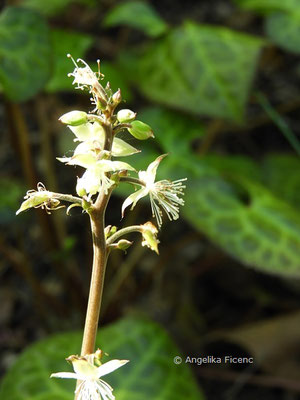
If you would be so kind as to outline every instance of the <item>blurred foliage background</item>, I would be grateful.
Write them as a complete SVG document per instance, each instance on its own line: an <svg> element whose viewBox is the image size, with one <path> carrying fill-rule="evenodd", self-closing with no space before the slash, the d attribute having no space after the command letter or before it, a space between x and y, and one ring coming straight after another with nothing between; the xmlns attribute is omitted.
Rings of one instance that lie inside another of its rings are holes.
<svg viewBox="0 0 300 400"><path fill-rule="evenodd" d="M132 155L132 163L143 170L160 152L170 154L160 167L161 177L188 178L184 207L179 222L165 223L160 235L160 257L141 247L139 237L126 256L116 252L111 255L106 279L101 321L102 326L139 312L164 326L183 354L197 357L211 355L252 355L255 361L254 365L193 365L192 371L207 399L296 399L300 390L300 331L300 224L299 209L300 191L299 92L300 70L300 3L296 0L250 0L170 1L58 0L47 2L36 0L2 1L0 20L1 147L0 152L0 235L1 373L12 365L20 351L36 340L57 332L81 329L84 320L91 264L91 241L87 217L75 208L68 217L62 209L50 216L41 210L34 210L16 218L15 213L26 190L35 188L40 180L51 191L72 193L81 170L61 165L54 157L71 154L74 147L71 133L57 121L65 111L90 109L89 96L74 89L67 73L74 69L66 54L85 59L96 70L96 59L101 58L101 71L114 90L121 88L125 107L138 112L138 117L153 127L156 138L145 143L131 143L143 149L141 155ZM150 216L149 202L140 203L121 223L120 207L127 188L121 188L112 199L107 215L107 224L126 225L145 222ZM156 328L144 328L143 318L131 335L145 330L154 338ZM127 336L132 322L118 325L118 331ZM26 395L5 398L16 400L34 398L31 391ZM184 382L182 392L176 391L177 399L187 398ZM165 400L172 398L158 392L153 398ZM149 399L158 375L148 392L141 395ZM169 350L169 368L174 369L171 354ZM147 346L141 346L140 352L147 354ZM201 398L195 392L189 398Z"/></svg>

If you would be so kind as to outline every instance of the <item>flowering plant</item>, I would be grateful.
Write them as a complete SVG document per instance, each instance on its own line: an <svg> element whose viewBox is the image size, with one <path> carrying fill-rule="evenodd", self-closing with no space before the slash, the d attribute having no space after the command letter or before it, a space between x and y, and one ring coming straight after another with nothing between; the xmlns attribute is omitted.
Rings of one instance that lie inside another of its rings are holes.
<svg viewBox="0 0 300 400"><path fill-rule="evenodd" d="M146 246L158 254L158 229L162 226L163 210L171 221L179 218L179 206L184 204L183 193L185 179L156 181L156 174L159 164L166 155L162 155L152 162L145 171L136 171L134 167L124 161L114 160L120 157L127 157L140 151L116 135L126 129L135 139L144 140L155 136L150 126L136 119L136 113L128 109L115 110L122 100L120 89L113 93L108 82L105 88L101 83L100 63L98 60L98 72L93 72L86 62L80 59L76 63L70 55L75 66L74 71L70 74L77 89L86 90L91 94L91 101L94 108L90 113L79 111L71 111L60 117L60 121L68 126L75 136L74 141L79 142L72 157L57 158L64 164L81 166L86 170L77 180L76 190L77 196L48 191L42 183L38 184L37 191L30 189L16 214L31 208L42 207L48 213L62 207L61 202L70 203L67 212L76 205L90 216L94 252L92 277L81 351L81 356L70 356L67 360L72 362L75 373L53 373L51 377L62 378L73 378L79 380L75 394L77 400L114 399L111 387L99 378L126 364L129 360L113 360L101 365L99 354L94 352L102 295L106 264L109 253L114 249L125 250L132 244L123 237L133 232L139 232L142 236L142 245ZM122 217L127 207L133 208L139 199L149 195L153 218L155 216L158 228L152 222L126 227L118 230L114 227L105 227L105 211L112 192L116 187L124 182L140 188L129 196L122 205Z"/></svg>

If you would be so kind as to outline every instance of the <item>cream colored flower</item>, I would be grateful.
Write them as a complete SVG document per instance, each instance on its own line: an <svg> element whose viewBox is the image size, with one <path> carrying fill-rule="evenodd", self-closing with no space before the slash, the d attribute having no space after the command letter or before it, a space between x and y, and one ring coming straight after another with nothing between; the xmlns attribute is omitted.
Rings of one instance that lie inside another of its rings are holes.
<svg viewBox="0 0 300 400"><path fill-rule="evenodd" d="M88 158L84 159L82 157L75 159L68 164L73 164L82 166L87 169L81 178L78 178L76 189L79 196L83 196L87 194L91 196L97 193L102 189L106 195L108 190L115 182L111 179L109 177L107 173L115 172L125 170L134 170L134 168L127 163L119 161L103 160L96 161L92 163Z"/></svg>
<svg viewBox="0 0 300 400"><path fill-rule="evenodd" d="M64 207L65 206L60 206L60 200L53 198L53 193L46 190L46 189L43 183L39 182L37 185L37 190L28 190L24 197L25 201L23 201L19 209L17 210L16 215L30 208L40 208L45 209L48 214L51 214L51 211Z"/></svg>
<svg viewBox="0 0 300 400"><path fill-rule="evenodd" d="M156 219L159 227L162 225L162 208L165 212L170 220L175 220L179 218L179 205L184 205L184 200L180 196L184 195L183 191L185 187L182 183L186 178L173 181L167 180L163 180L155 182L156 174L158 166L161 161L167 154L160 156L153 162L149 165L146 171L141 171L138 173L142 188L138 190L134 193L127 197L122 206L122 217L126 208L131 205L131 210L136 206L137 201L146 196L149 195L151 204L152 214Z"/></svg>
<svg viewBox="0 0 300 400"><path fill-rule="evenodd" d="M52 374L51 378L75 379L81 381L75 392L78 400L114 400L115 396L112 394L113 388L107 383L99 378L110 373L126 364L130 360L112 360L97 367L94 362L95 354L91 354L84 357L70 356L67 360L72 362L73 368L75 372L61 372Z"/></svg>
<svg viewBox="0 0 300 400"><path fill-rule="evenodd" d="M72 84L77 84L77 85L76 89L80 89L82 90L87 87L88 88L93 87L98 84L99 76L100 78L99 73L97 74L93 72L89 66L85 61L81 59L77 59L77 63L75 61L71 56L69 53L68 56L73 62L75 66L75 68L73 72L68 74L69 77L73 76L74 78ZM83 67L79 67L78 64L79 62L83 64Z"/></svg>
<svg viewBox="0 0 300 400"><path fill-rule="evenodd" d="M82 142L75 148L74 155L87 153L92 151L96 153L104 149L105 133L103 127L97 122L93 123L89 122L78 126L68 126L73 133L77 137L73 140ZM111 155L115 157L119 157L128 156L140 152L140 151L121 139L114 136L112 147ZM67 159L63 158L61 161Z"/></svg>

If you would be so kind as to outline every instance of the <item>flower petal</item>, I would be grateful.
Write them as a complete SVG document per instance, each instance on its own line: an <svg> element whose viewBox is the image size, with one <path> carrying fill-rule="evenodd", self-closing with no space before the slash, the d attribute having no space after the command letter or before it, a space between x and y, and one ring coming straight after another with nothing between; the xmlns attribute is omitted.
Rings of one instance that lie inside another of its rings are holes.
<svg viewBox="0 0 300 400"><path fill-rule="evenodd" d="M97 163L97 168L100 168L102 171L107 172L123 170L135 170L132 166L127 163L119 161L103 160L99 160Z"/></svg>
<svg viewBox="0 0 300 400"><path fill-rule="evenodd" d="M57 160L64 163L69 163L69 162L71 159L71 157L56 157Z"/></svg>
<svg viewBox="0 0 300 400"><path fill-rule="evenodd" d="M48 191L38 191L34 192L29 196L27 200L23 201L19 209L17 210L16 215L25 210L31 208L36 207L42 204L50 199L52 195L52 193Z"/></svg>
<svg viewBox="0 0 300 400"><path fill-rule="evenodd" d="M96 140L100 142L102 148L104 145L105 137L105 133L104 129L98 122L94 122L91 127L93 133L92 138L94 140Z"/></svg>
<svg viewBox="0 0 300 400"><path fill-rule="evenodd" d="M100 176L96 172L94 169L88 169L82 176L82 177L77 180L77 184L76 189L77 194L81 196L87 193L91 195L92 195L96 194L99 190L101 184L100 180Z"/></svg>
<svg viewBox="0 0 300 400"><path fill-rule="evenodd" d="M87 123L78 126L74 126L68 125L68 126L73 133L75 134L76 138L80 141L84 141L88 140L93 139L93 128L91 123Z"/></svg>
<svg viewBox="0 0 300 400"><path fill-rule="evenodd" d="M115 137L113 142L112 149L112 155L117 157L128 156L137 153L141 152L123 140L119 138Z"/></svg>
<svg viewBox="0 0 300 400"><path fill-rule="evenodd" d="M146 172L147 174L147 183L154 183L158 166L162 160L164 158L168 155L167 154L163 154L156 158L157 159L150 164L149 165Z"/></svg>
<svg viewBox="0 0 300 400"><path fill-rule="evenodd" d="M73 367L76 374L77 375L84 377L85 381L87 379L96 379L98 376L98 368L94 365L90 363L85 359L74 359L72 362Z"/></svg>
<svg viewBox="0 0 300 400"><path fill-rule="evenodd" d="M88 168L92 166L96 163L96 157L90 152L91 153L82 154L78 154L70 158L70 159L68 162L69 165L75 165L80 166L84 168Z"/></svg>
<svg viewBox="0 0 300 400"><path fill-rule="evenodd" d="M50 378L60 378L65 379L63 378L70 379L68 378L73 379L79 379L79 378L78 374L77 374L73 372L58 372L60 373L55 373L51 374Z"/></svg>
<svg viewBox="0 0 300 400"><path fill-rule="evenodd" d="M128 364L129 360L111 360L102 365L97 368L97 377L99 378L110 373L126 364L127 362Z"/></svg>
<svg viewBox="0 0 300 400"><path fill-rule="evenodd" d="M138 200L148 195L148 189L143 187L144 188L142 188L128 196L123 203L122 208L122 219L124 216L124 212L126 208L132 204L131 210L132 209L135 207L135 206Z"/></svg>

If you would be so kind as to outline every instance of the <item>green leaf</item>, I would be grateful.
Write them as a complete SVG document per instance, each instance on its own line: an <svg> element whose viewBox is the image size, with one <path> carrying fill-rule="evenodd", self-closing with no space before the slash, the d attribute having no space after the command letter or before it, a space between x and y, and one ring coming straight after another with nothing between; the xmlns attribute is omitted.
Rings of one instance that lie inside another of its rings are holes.
<svg viewBox="0 0 300 400"><path fill-rule="evenodd" d="M260 166L252 159L243 155L229 155L211 154L207 154L202 159L205 163L205 165L212 167L219 171L225 179L237 174L242 177L247 177L247 179L251 179L253 181L257 181L261 182L262 179L261 174L262 172Z"/></svg>
<svg viewBox="0 0 300 400"><path fill-rule="evenodd" d="M130 363L111 374L106 376L105 380L114 388L114 394L118 400L136 400L145 399L168 400L180 400L184 399L195 400L203 400L203 395L199 390L189 369L184 362L180 365L176 365L173 361L174 357L178 355L179 351L162 328L147 319L134 317L130 317L100 330L96 344L108 354L110 359L129 359ZM72 367L63 360L71 354L78 354L82 333L77 333L66 333L50 337L31 346L19 357L15 364L3 379L0 389L0 399L19 400L72 400L74 396L75 381L70 379L49 379L52 372L71 371Z"/></svg>
<svg viewBox="0 0 300 400"><path fill-rule="evenodd" d="M164 109L160 107L149 107L144 109L138 114L138 118L148 123L153 129L156 141L160 144L163 153L171 153L171 157L179 155L188 155L190 152L190 147L193 140L199 139L204 136L204 129L202 124L194 118L185 116L177 112Z"/></svg>
<svg viewBox="0 0 300 400"><path fill-rule="evenodd" d="M300 169L300 161L299 157L286 154L270 154L263 160L262 175L264 184L277 196L295 207L295 209L300 209L300 176L298 172Z"/></svg>
<svg viewBox="0 0 300 400"><path fill-rule="evenodd" d="M41 2L40 0L24 0L22 4L24 6L39 12L46 16L53 16L59 14L61 14L64 10L73 0L54 0Z"/></svg>
<svg viewBox="0 0 300 400"><path fill-rule="evenodd" d="M299 0L283 0L285 1L279 0L235 0L236 3L241 7L246 9L253 10L258 12L267 14L271 12L278 11L288 11L292 12L299 8Z"/></svg>
<svg viewBox="0 0 300 400"><path fill-rule="evenodd" d="M265 29L267 34L272 41L284 49L294 53L299 54L300 52L300 3L298 3L298 7L294 12L286 13L276 13L272 14L266 18L265 23Z"/></svg>
<svg viewBox="0 0 300 400"><path fill-rule="evenodd" d="M127 2L123 2L114 7L106 16L104 20L104 24L106 27L110 27L118 25L127 25L134 28L138 29L142 31L146 34L151 37L156 37L161 35L165 33L168 29L167 25L160 17L150 5L142 1L129 1Z"/></svg>
<svg viewBox="0 0 300 400"><path fill-rule="evenodd" d="M71 3L77 3L84 4L88 6L92 6L96 5L96 0L53 0L49 1L31 0L23 0L22 6L35 10L46 16L53 16L62 14L67 8Z"/></svg>
<svg viewBox="0 0 300 400"><path fill-rule="evenodd" d="M121 65L127 70L128 76L146 97L154 101L179 109L188 111L194 114L228 118L238 121L242 119L244 110L255 69L259 52L264 42L256 38L224 28L204 26L189 22L185 22L184 26L173 30L165 38L151 43L137 52L132 53L126 52L121 58Z"/></svg>
<svg viewBox="0 0 300 400"><path fill-rule="evenodd" d="M284 49L298 54L300 51L300 4L299 0L236 0L237 4L243 8L251 10L267 15L265 22L265 29L266 33L273 42Z"/></svg>
<svg viewBox="0 0 300 400"><path fill-rule="evenodd" d="M85 34L58 29L51 31L51 38L53 49L53 74L46 87L47 92L53 92L67 90L73 90L72 79L67 76L68 73L72 72L75 67L72 62L67 56L69 52L75 60L78 58L83 58L88 49L93 45L93 38L90 36Z"/></svg>
<svg viewBox="0 0 300 400"><path fill-rule="evenodd" d="M187 204L183 209L183 214L191 224L204 233L214 242L234 257L238 259L243 263L269 273L280 274L289 276L300 276L300 267L299 263L300 251L300 219L298 213L286 203L278 199L267 189L258 183L236 176L226 180L214 170L205 170L205 164L202 168L198 166L198 177L188 181L188 188L185 199Z"/></svg>
<svg viewBox="0 0 300 400"><path fill-rule="evenodd" d="M15 102L24 101L32 97L44 87L50 75L50 63L51 47L47 25L43 17L30 10L14 7L6 7L0 16L0 81L5 95L11 100Z"/></svg>

